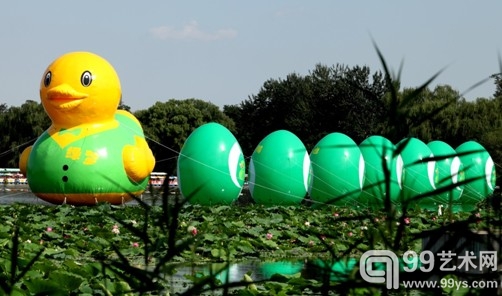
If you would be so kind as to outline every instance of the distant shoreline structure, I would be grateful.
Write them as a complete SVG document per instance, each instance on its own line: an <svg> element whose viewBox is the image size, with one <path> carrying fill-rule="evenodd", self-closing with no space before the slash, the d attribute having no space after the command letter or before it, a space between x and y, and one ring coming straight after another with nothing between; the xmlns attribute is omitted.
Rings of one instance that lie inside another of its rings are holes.
<svg viewBox="0 0 502 296"><path fill-rule="evenodd" d="M26 177L21 172L19 168L0 168L0 180L1 184L5 187L11 187L28 188L28 181ZM163 186L166 179L168 177L168 184L170 188L178 186L178 180L177 176L167 176L167 173L161 172L153 172L150 174L150 178L148 186L152 186L156 188L159 188Z"/></svg>
<svg viewBox="0 0 502 296"><path fill-rule="evenodd" d="M21 173L19 168L0 168L0 179L3 185L28 185L28 182L26 177Z"/></svg>

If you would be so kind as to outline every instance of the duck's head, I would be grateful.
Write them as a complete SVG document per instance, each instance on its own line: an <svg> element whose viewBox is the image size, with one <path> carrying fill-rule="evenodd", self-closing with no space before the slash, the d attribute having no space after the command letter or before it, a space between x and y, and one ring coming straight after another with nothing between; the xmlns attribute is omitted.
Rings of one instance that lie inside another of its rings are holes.
<svg viewBox="0 0 502 296"><path fill-rule="evenodd" d="M71 52L61 56L51 63L45 71L40 84L40 97L45 110L51 119L54 126L61 128L68 128L87 123L97 123L112 120L121 98L121 88L118 76L113 67L103 58L95 54L87 52Z"/></svg>

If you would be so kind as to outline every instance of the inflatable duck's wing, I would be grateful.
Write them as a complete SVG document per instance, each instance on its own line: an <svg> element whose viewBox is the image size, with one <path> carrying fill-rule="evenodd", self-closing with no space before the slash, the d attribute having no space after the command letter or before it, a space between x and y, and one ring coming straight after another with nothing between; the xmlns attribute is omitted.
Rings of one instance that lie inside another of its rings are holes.
<svg viewBox="0 0 502 296"><path fill-rule="evenodd" d="M155 159L145 139L142 127L136 117L129 112L122 110L117 110L115 117L120 123L120 125L129 130L134 135L134 144L125 146L122 151L123 162L124 168L128 177L135 182L139 182L150 176L150 174L153 170L155 163Z"/></svg>
<svg viewBox="0 0 502 296"><path fill-rule="evenodd" d="M30 154L33 146L28 146L30 147L25 148L20 156L19 165L20 172L25 176L27 176L27 165L29 157Z"/></svg>

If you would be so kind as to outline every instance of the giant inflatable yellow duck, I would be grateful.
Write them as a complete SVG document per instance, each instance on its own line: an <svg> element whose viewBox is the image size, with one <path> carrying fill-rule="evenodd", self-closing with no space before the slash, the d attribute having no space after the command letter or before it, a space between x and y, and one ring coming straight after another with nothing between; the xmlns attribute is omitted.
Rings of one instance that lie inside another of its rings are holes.
<svg viewBox="0 0 502 296"><path fill-rule="evenodd" d="M121 99L121 88L118 76L113 67L103 58L90 52L71 52L61 56L49 65L42 78L40 86L40 97L45 110L53 124L40 136L34 144L23 151L20 158L20 169L27 177L30 188L34 194L42 199L55 204L91 205L103 201L113 204L121 204L142 193L146 187L155 163L154 157L146 141L139 121L129 112L117 109Z"/></svg>

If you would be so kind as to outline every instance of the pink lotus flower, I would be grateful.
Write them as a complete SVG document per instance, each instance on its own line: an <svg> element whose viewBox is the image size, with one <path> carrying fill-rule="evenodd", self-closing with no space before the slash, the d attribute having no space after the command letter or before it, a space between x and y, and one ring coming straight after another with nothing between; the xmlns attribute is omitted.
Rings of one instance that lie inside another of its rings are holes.
<svg viewBox="0 0 502 296"><path fill-rule="evenodd" d="M196 227L194 226L189 226L187 229L187 231L193 235L193 236L197 235L198 231Z"/></svg>
<svg viewBox="0 0 502 296"><path fill-rule="evenodd" d="M46 231L48 232L52 232L53 229L51 227L47 227Z"/></svg>
<svg viewBox="0 0 502 296"><path fill-rule="evenodd" d="M335 213L333 213L334 218L335 217L339 217L339 215L336 211Z"/></svg>
<svg viewBox="0 0 502 296"><path fill-rule="evenodd" d="M132 247L136 247L135 248L139 247L139 243L137 242L133 242L132 245Z"/></svg>
<svg viewBox="0 0 502 296"><path fill-rule="evenodd" d="M269 240L273 238L273 234L271 233L267 233L266 236L267 239Z"/></svg>
<svg viewBox="0 0 502 296"><path fill-rule="evenodd" d="M348 234L349 237L353 236L353 234L354 233L350 232Z"/></svg>
<svg viewBox="0 0 502 296"><path fill-rule="evenodd" d="M404 217L404 223L407 225L409 225L411 221L410 222L410 218L406 217L405 219Z"/></svg>

